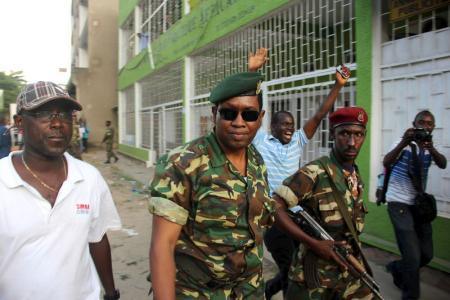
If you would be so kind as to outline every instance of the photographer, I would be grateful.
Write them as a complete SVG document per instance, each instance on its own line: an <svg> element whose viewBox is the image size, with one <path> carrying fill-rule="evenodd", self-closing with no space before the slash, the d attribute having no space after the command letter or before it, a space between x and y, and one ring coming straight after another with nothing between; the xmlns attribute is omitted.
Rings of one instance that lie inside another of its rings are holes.
<svg viewBox="0 0 450 300"><path fill-rule="evenodd" d="M418 299L420 295L419 272L420 268L430 262L433 256L432 229L430 222L422 222L414 217L415 198L418 193L412 178L421 178L424 191L432 159L439 168L445 169L447 162L445 157L437 151L433 144L431 133L435 127L435 119L431 111L425 110L417 114L413 123L413 127L406 130L401 140L394 145L391 151L387 153L383 161L384 167L391 170L386 196L389 215L394 228L398 246L402 256L402 260L392 261L387 266L387 270L392 274L395 285L402 290L402 299ZM416 158L418 163L413 162Z"/></svg>

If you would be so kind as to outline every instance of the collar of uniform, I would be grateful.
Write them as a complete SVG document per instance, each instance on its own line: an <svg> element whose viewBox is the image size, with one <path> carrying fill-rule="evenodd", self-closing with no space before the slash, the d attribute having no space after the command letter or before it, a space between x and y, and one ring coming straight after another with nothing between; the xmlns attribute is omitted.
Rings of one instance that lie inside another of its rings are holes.
<svg viewBox="0 0 450 300"><path fill-rule="evenodd" d="M214 132L211 132L206 138L209 144L211 145L212 153L210 153L210 161L212 167L216 167L223 166L227 161L227 159L217 140L217 137ZM251 145L247 147L247 160L251 163L255 165L259 165L263 163L262 157L260 160L258 158L259 156L255 154L258 153L255 147L251 143Z"/></svg>
<svg viewBox="0 0 450 300"><path fill-rule="evenodd" d="M212 167L218 167L224 165L226 162L226 157L217 140L217 137L214 132L211 132L206 138L207 142L211 145L212 153L210 153L210 157L209 157L211 164Z"/></svg>
<svg viewBox="0 0 450 300"><path fill-rule="evenodd" d="M343 172L344 168L343 167L338 161L336 158L335 154L334 154L333 150L331 150L330 155L330 159L339 171L343 174L344 174ZM357 176L359 183L362 184L359 172L358 166L354 163L353 166Z"/></svg>
<svg viewBox="0 0 450 300"><path fill-rule="evenodd" d="M0 180L9 188L15 188L24 185L24 182L17 172L12 162L12 157L14 154L18 154L22 151L15 151L10 153L8 157L0 161L0 170L7 170L0 173ZM73 157L66 153L63 154L66 159L67 163L68 175L66 180L73 183L83 180L83 177L78 167L75 162Z"/></svg>

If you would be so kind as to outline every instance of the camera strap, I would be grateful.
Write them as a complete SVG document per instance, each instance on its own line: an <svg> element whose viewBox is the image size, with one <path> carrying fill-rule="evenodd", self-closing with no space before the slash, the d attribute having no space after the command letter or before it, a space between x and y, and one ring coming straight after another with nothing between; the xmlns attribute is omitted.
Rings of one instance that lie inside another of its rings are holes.
<svg viewBox="0 0 450 300"><path fill-rule="evenodd" d="M419 194L423 194L424 192L423 179L423 165L417 154L417 147L414 143L410 143L411 151L411 158L412 164L410 163L408 167L408 174L414 187ZM417 172L412 171L413 167Z"/></svg>

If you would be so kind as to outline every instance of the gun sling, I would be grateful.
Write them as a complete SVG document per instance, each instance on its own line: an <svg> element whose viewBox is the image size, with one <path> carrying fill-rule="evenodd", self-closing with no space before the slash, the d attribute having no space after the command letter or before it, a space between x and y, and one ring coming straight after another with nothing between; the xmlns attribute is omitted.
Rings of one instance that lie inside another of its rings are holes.
<svg viewBox="0 0 450 300"><path fill-rule="evenodd" d="M355 240L355 244L359 252L362 259L367 272L369 275L373 276L373 273L362 251L359 243L360 243L356 230L349 214L347 206L344 201L342 197L338 192L337 188L334 182L327 166L327 157L323 157L319 159L319 160L327 174L331 183L334 196L340 212L346 224L352 235Z"/></svg>

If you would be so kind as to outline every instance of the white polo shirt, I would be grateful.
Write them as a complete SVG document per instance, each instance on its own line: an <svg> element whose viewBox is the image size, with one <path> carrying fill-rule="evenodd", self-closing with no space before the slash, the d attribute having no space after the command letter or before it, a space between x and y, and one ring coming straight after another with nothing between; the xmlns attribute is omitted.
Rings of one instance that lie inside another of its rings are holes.
<svg viewBox="0 0 450 300"><path fill-rule="evenodd" d="M100 285L97 273L90 254L88 243L100 241L108 229L115 230L120 229L121 223L108 187L100 173L92 166L65 153L68 166L68 176L60 190L53 208L35 189L21 179L13 166L11 157L15 152L0 160L0 300L60 300L98 300L100 296Z"/></svg>

